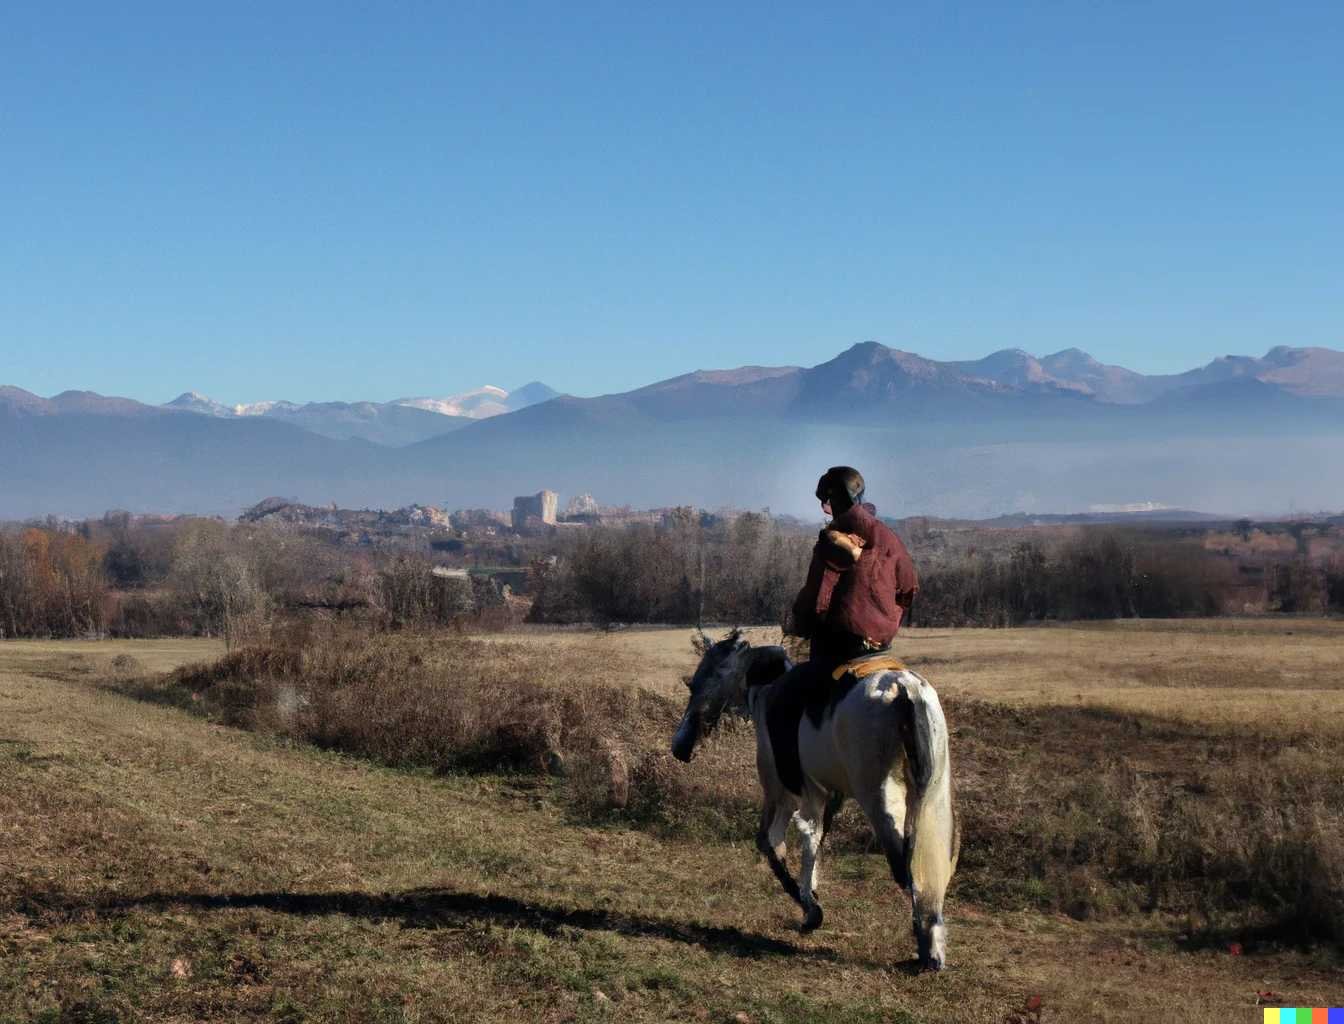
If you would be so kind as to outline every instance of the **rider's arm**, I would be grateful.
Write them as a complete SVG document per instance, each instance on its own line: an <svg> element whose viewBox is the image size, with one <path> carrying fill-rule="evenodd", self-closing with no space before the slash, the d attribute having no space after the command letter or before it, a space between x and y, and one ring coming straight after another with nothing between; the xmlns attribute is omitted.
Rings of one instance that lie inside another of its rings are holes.
<svg viewBox="0 0 1344 1024"><path fill-rule="evenodd" d="M793 635L811 636L817 631L829 607L831 595L841 575L854 565L854 558L846 548L836 544L829 535L832 531L822 531L814 548L806 582L795 600L792 613L791 631Z"/></svg>

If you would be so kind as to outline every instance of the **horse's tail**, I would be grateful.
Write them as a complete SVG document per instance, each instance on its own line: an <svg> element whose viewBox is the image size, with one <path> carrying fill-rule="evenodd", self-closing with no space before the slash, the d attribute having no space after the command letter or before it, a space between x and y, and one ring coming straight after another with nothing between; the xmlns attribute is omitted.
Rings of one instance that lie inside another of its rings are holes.
<svg viewBox="0 0 1344 1024"><path fill-rule="evenodd" d="M913 780L921 791L927 789L944 776L950 775L947 726L936 692L930 684L912 672L901 672L899 702L905 706L900 719L902 741Z"/></svg>
<svg viewBox="0 0 1344 1024"><path fill-rule="evenodd" d="M901 736L914 789L908 807L909 823L907 852L916 908L941 918L942 900L955 868L959 852L959 833L955 813L948 727L937 695L932 686L914 673L902 672L901 677L901 702L907 705L901 719Z"/></svg>

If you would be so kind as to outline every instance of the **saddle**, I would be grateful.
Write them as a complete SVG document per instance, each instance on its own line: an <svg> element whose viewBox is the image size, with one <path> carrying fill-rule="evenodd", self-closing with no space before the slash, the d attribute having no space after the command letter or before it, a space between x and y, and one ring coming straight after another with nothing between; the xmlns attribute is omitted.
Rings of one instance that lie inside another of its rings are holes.
<svg viewBox="0 0 1344 1024"><path fill-rule="evenodd" d="M785 788L798 795L803 791L803 771L798 747L800 723L805 715L814 727L820 727L826 714L863 678L881 671L906 669L906 665L889 650L879 650L850 659L828 672L825 663L805 662L784 678L775 688L766 711L766 720L776 771Z"/></svg>
<svg viewBox="0 0 1344 1024"><path fill-rule="evenodd" d="M907 668L904 662L888 650L863 655L839 665L832 673L832 679L838 681L848 674L860 679L875 673L888 670L901 671Z"/></svg>

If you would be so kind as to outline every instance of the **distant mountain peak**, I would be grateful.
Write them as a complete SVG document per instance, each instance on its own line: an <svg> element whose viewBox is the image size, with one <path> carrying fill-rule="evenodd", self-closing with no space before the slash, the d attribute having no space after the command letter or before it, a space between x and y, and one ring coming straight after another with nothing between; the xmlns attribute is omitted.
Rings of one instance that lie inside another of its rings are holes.
<svg viewBox="0 0 1344 1024"><path fill-rule="evenodd" d="M398 399L393 404L435 412L445 415L460 416L475 419L484 419L510 412L556 397L559 393L540 382L534 381L512 392L493 385L485 385L475 389L444 397L419 397Z"/></svg>
<svg viewBox="0 0 1344 1024"><path fill-rule="evenodd" d="M216 401L199 392L192 390L183 393L165 405L166 408L177 410L222 417L235 415L234 409Z"/></svg>
<svg viewBox="0 0 1344 1024"><path fill-rule="evenodd" d="M539 381L532 381L520 387L515 389L508 393L504 403L510 411L514 411L547 401L559 396L559 392Z"/></svg>
<svg viewBox="0 0 1344 1024"><path fill-rule="evenodd" d="M1040 358L1043 365L1077 366L1092 367L1103 365L1089 353L1077 347L1070 347Z"/></svg>

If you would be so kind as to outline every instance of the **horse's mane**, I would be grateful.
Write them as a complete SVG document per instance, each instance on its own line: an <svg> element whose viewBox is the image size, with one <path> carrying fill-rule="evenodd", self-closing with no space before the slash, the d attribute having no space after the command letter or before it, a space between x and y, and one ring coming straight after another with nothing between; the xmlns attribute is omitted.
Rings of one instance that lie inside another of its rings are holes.
<svg viewBox="0 0 1344 1024"><path fill-rule="evenodd" d="M692 638L692 645L696 653L702 658L715 646L721 643L735 643L743 637L743 630L739 627L735 626L730 629L729 633L717 641L706 634L702 628L698 627L696 633Z"/></svg>
<svg viewBox="0 0 1344 1024"><path fill-rule="evenodd" d="M746 675L745 684L748 689L759 686L772 684L795 666L785 647L778 645L768 645L755 648L757 653Z"/></svg>

